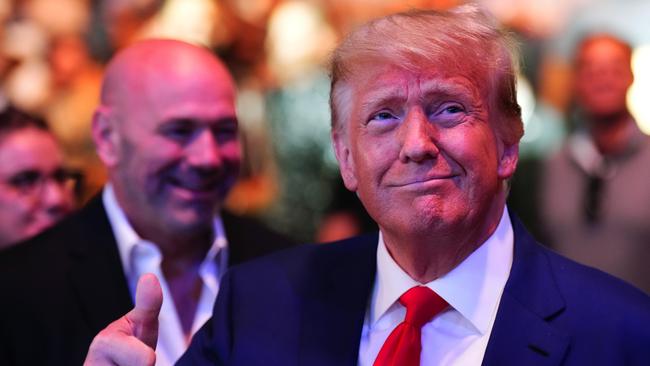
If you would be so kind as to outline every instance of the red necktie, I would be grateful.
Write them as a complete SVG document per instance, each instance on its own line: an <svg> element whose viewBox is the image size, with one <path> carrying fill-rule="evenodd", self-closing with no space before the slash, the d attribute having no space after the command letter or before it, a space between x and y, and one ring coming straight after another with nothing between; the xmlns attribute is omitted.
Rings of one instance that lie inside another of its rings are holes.
<svg viewBox="0 0 650 366"><path fill-rule="evenodd" d="M391 333L383 345L373 365L374 366L420 366L421 340L421 327L428 322L437 314L448 306L447 302L426 286L417 286L410 289L400 297L399 302L406 307L406 315L405 320L396 327Z"/></svg>

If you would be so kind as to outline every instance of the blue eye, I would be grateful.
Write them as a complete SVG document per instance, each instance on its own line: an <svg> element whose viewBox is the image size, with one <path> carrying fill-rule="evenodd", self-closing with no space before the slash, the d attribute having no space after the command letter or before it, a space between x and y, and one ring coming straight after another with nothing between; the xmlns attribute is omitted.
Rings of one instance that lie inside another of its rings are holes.
<svg viewBox="0 0 650 366"><path fill-rule="evenodd" d="M443 108L441 112L442 113L448 113L452 114L459 113L463 112L465 110L459 105L454 105L449 105Z"/></svg>
<svg viewBox="0 0 650 366"><path fill-rule="evenodd" d="M387 111L382 111L376 114L371 117L371 120L378 120L380 121L394 119L396 118L393 114Z"/></svg>

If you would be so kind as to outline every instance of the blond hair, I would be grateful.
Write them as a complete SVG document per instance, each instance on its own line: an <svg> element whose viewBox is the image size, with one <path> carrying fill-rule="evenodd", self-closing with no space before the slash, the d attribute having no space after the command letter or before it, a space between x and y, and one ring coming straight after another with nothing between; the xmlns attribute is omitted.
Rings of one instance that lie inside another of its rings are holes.
<svg viewBox="0 0 650 366"><path fill-rule="evenodd" d="M476 85L489 85L486 89L490 109L497 112L489 114L496 131L505 142L512 144L517 143L523 134L521 111L516 99L516 77L518 62L515 42L506 32L500 29L492 18L473 5L466 5L447 11L420 10L394 14L371 21L349 34L333 53L331 61L331 83L330 102L333 132L339 130L349 114L349 88L347 83L356 70L354 66L366 61L385 62L409 70L417 71L442 65L449 70L465 73ZM468 62L477 67L466 67Z"/></svg>

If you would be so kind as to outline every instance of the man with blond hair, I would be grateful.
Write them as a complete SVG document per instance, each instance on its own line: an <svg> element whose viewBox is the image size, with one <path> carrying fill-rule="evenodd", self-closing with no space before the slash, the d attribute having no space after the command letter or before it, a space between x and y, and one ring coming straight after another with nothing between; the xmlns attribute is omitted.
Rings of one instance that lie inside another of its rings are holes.
<svg viewBox="0 0 650 366"><path fill-rule="evenodd" d="M391 15L368 23L348 36L333 54L331 103L333 120L332 139L345 186L356 193L381 230L378 234L346 240L326 246L305 246L235 267L226 276L211 319L197 335L178 365L516 365L647 365L650 361L650 298L613 277L562 258L538 245L505 206L508 179L513 175L518 160L518 143L523 131L515 90L516 67L508 38L478 9L468 6L445 12L420 11ZM87 359L89 365L110 361L126 365L151 363L151 340L155 335L155 317L159 294L154 276L146 276L141 283L141 298L135 309L96 337Z"/></svg>

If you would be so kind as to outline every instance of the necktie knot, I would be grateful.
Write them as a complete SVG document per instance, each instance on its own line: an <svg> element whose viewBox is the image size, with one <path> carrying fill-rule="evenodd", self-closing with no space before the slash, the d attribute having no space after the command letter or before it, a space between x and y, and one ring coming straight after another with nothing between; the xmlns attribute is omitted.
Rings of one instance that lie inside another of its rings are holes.
<svg viewBox="0 0 650 366"><path fill-rule="evenodd" d="M417 286L410 289L400 297L399 302L406 307L406 316L404 322L412 324L415 328L420 328L429 321L437 314L448 306L448 303L433 291L427 287L423 286Z"/></svg>
<svg viewBox="0 0 650 366"><path fill-rule="evenodd" d="M417 286L410 289L399 298L399 302L406 307L406 316L403 322L398 325L391 333L386 340L372 366L420 366L421 340L421 327L428 322L437 314L448 306L447 302L426 286Z"/></svg>

